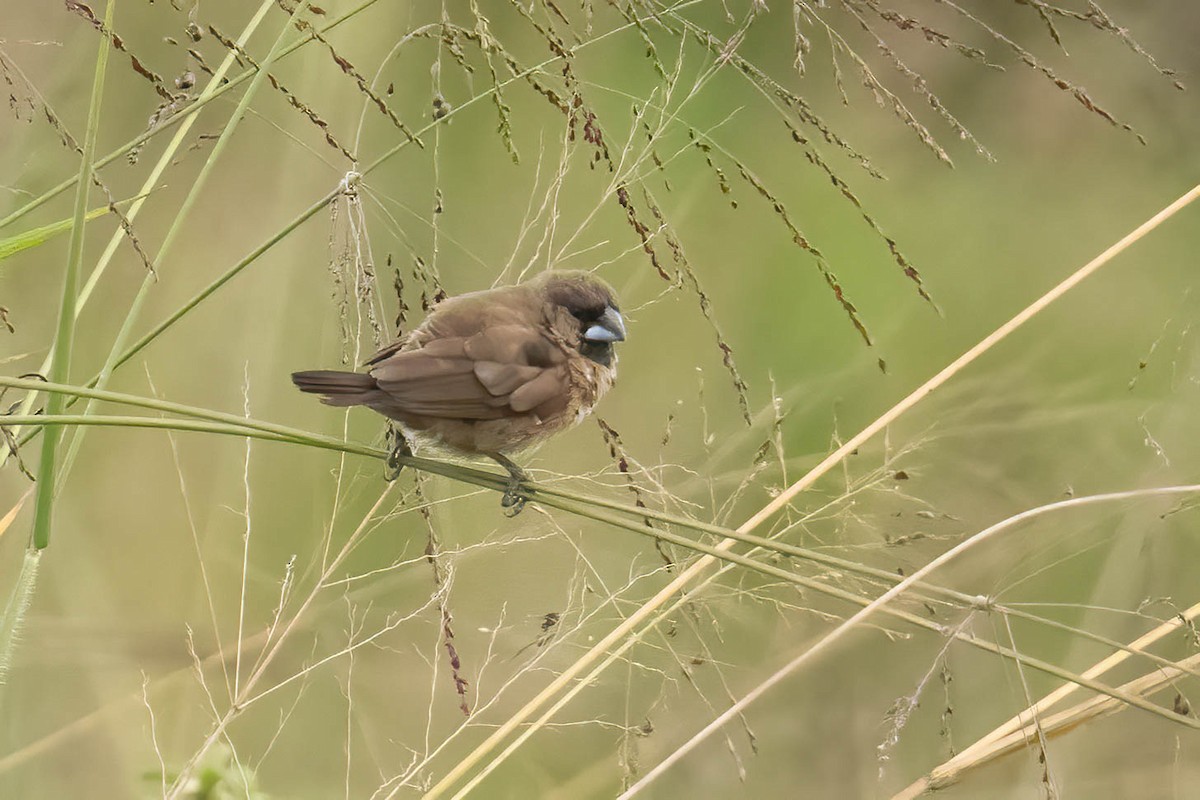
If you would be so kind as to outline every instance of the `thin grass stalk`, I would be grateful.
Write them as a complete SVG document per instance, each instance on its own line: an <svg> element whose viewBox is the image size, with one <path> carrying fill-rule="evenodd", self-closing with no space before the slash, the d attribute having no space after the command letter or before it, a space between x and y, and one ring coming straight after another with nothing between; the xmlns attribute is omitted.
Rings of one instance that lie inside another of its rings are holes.
<svg viewBox="0 0 1200 800"><path fill-rule="evenodd" d="M1021 311L862 430L775 498L736 530L740 533L748 533L785 506L853 452L1052 303L1200 196L1200 184L1190 190ZM706 555L697 560L565 669L540 692L500 726L435 784L425 795L429 800L443 795L469 772L506 738L513 733L556 694L564 689L611 647L631 632L674 594L683 590L717 561L714 557ZM719 551L727 551L736 544L736 539L726 538L716 546ZM496 758L486 766L493 770L502 759Z"/></svg>
<svg viewBox="0 0 1200 800"><path fill-rule="evenodd" d="M273 434L280 438L321 446L332 446L365 455L380 457L386 455L385 451L277 424L258 421L238 415L198 408L161 400L96 389L88 389L38 381L0 376L0 387L25 388L39 387L50 394L72 394L94 400L117 403L223 424L244 434L248 431ZM49 420L48 426L64 420L72 420L71 424L85 424L78 421L86 419L88 415L40 415L6 416L2 418L6 423L11 420L16 424L36 425L39 420ZM173 422L155 418L129 417L125 419L143 421L151 428L154 423ZM423 463L428 459L414 459L415 464Z"/></svg>
<svg viewBox="0 0 1200 800"><path fill-rule="evenodd" d="M1200 484L1137 490L1073 498L1027 510L1001 521L966 539L917 570L832 630L782 668L776 671L666 757L620 796L620 800L627 800L637 795L660 775L692 751L706 739L776 685L835 644L877 612L938 569L986 541L1025 522L1044 515L1096 504L1158 496L1200 493ZM1200 729L1200 723L1161 708L1163 715L1178 722L1195 723L1191 726ZM1077 681L1071 681L1076 685L1084 685ZM1139 698L1140 703L1150 705Z"/></svg>
<svg viewBox="0 0 1200 800"><path fill-rule="evenodd" d="M313 204L236 264L187 301L178 309L153 328L118 356L112 366L113 371L125 364L197 306L302 224L328 205L341 191L335 190ZM96 376L89 382L88 386L95 386L100 376Z"/></svg>
<svg viewBox="0 0 1200 800"><path fill-rule="evenodd" d="M101 37L94 73L88 119L83 145L74 209L73 222L64 277L53 358L49 369L52 382L66 383L69 379L75 324L75 310L78 288L78 278L82 261L88 201L110 43ZM43 550L49 542L57 477L56 470L57 447L61 436L61 428L55 428L45 437L41 453L32 534L32 547ZM51 416L61 413L66 398L60 394L50 397L46 410ZM116 0L109 0L106 6L104 24L106 30L110 30Z"/></svg>
<svg viewBox="0 0 1200 800"><path fill-rule="evenodd" d="M311 436L299 430L295 436L199 419L170 419L137 416L64 414L56 416L38 415L25 415L17 418L24 424L45 427L117 427L203 433L298 445L383 459L388 454L376 449L326 437Z"/></svg>

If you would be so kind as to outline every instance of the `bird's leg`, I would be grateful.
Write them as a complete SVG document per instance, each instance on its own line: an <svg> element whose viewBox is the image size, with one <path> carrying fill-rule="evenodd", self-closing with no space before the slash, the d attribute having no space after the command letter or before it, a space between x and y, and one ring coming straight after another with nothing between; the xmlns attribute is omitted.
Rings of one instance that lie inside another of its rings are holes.
<svg viewBox="0 0 1200 800"><path fill-rule="evenodd" d="M398 477L404 466L401 457L412 456L412 451L407 440L401 431L395 426L389 426L387 436L389 451L386 461L384 476L385 481L392 482Z"/></svg>
<svg viewBox="0 0 1200 800"><path fill-rule="evenodd" d="M488 455L507 470L510 476L507 487L502 497L501 504L505 511L506 516L513 517L521 512L526 502L526 498L520 492L528 490L529 477L521 467L500 453L493 453Z"/></svg>

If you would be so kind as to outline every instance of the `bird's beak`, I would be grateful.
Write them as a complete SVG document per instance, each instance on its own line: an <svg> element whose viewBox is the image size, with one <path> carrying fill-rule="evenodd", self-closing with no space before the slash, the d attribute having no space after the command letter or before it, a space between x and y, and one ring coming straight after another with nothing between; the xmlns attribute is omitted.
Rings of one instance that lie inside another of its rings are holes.
<svg viewBox="0 0 1200 800"><path fill-rule="evenodd" d="M626 331L622 316L614 307L608 306L596 322L585 331L583 337L587 342L610 343L624 341L626 337Z"/></svg>

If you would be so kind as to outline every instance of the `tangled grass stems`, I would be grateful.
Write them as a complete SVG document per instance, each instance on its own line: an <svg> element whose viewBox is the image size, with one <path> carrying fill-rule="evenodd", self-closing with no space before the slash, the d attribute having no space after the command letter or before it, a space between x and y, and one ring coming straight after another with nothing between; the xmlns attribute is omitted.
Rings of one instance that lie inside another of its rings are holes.
<svg viewBox="0 0 1200 800"><path fill-rule="evenodd" d="M568 512L669 542L708 555L713 548L667 531L650 531L635 521L644 517L673 526L733 539L756 548L745 554L718 555L722 560L824 593L826 585L773 567L765 571L751 556L760 549L894 584L902 580L892 572L850 560L640 506L632 506L600 497L583 495L549 486L533 485L527 490L527 498ZM303 445L381 460L388 454L377 448L242 417L137 396L71 387L51 387L48 392L71 391L103 400L196 417L184 420L147 417L104 415L12 416L4 418L18 425L128 427L208 433L259 439L265 441ZM1066 632L1130 654L1144 657L1164 668L1179 668L1178 663L1143 650L1149 642L1141 640L1130 645L1032 613L998 604L989 598L975 596L917 579L912 585L925 594L922 599L948 601L961 608L983 608ZM406 466L485 488L502 491L508 487L504 476L444 461L409 456L403 458ZM0 377L0 386L20 387L29 381ZM601 510L617 512L621 517L604 514ZM841 599L857 603L846 595L835 595ZM1184 668L1184 672L1200 677L1200 673Z"/></svg>
<svg viewBox="0 0 1200 800"><path fill-rule="evenodd" d="M855 435L768 503L736 530L740 533L749 533L785 506L848 456L950 379L1108 262L1200 197L1198 184L1022 310ZM446 793L505 739L513 733L554 696L566 688L609 649L630 634L673 596L701 577L717 561L712 555L705 555L696 561L577 659L447 773L427 794L427 798L436 798ZM509 749L483 766L482 771L489 772L514 750ZM717 551L726 552L738 542L727 537L716 546ZM531 728L522 733L523 740L528 738Z"/></svg>
<svg viewBox="0 0 1200 800"><path fill-rule="evenodd" d="M668 524L689 527L705 533L730 535L748 544L876 578L894 580L892 574L843 559L756 537L732 533L722 528L639 507L627 506L600 498L588 498L552 488L533 488L531 498L557 508L644 535L656 536L681 547L858 605L870 603L863 597L758 561L746 555L731 553L664 531L649 531L633 520L648 515ZM263 440L306 445L381 459L385 454L380 450L240 416L189 407L174 403L105 391L47 385L26 379L0 378L0 385L29 389L35 384L52 393L70 392L97 399L197 417L188 421L147 417L112 417L81 415L50 417L38 414L10 420L19 425L97 425L170 429L258 438ZM406 460L416 468L499 491L507 484L503 477L447 463L413 457ZM1071 682L1078 677L1054 666L966 635L959 635L964 641ZM965 607L988 607L988 601L923 583L918 573L901 586L914 586L956 601ZM938 633L944 633L943 626L904 612L895 612L897 618ZM1106 694L1109 688L1081 676L1079 683ZM617 517L599 512L597 508L623 513L626 517ZM1178 665L1152 657L1167 669ZM1075 631L1090 638L1108 641L1085 631ZM1122 702L1139 705L1135 698L1121 697ZM1033 615L1026 615L1032 620L1056 624ZM1157 707L1144 702L1146 710ZM591 682L583 681L579 689Z"/></svg>
<svg viewBox="0 0 1200 800"><path fill-rule="evenodd" d="M165 420L160 418L77 416L58 418L36 417L21 421L27 424L70 424L131 426L185 430L253 437L274 441L313 445L330 449L340 449L381 458L384 453L370 448L356 447L340 441L306 440L300 431L289 435L276 431L248 431L233 425L201 420ZM722 558L729 564L736 564L860 605L871 606L870 601L853 593L835 589L820 582L800 578L787 571L761 564L744 556L719 552L706 545L698 545L684 538L658 532L672 543ZM1069 681L1076 680L1077 676L1005 648L956 632L962 640L993 653L1012 658L1028 666L1048 672ZM542 501L566 511L613 524L617 522L576 503L548 498ZM888 613L906 621L944 635L946 631L942 626L917 616L887 609ZM505 483L503 478L481 474L477 483L499 491ZM620 520L618 526L645 535L653 535L631 520ZM1115 697L1116 692L1096 683L1083 680L1084 685ZM1120 701L1138 705L1134 698L1117 696ZM644 509L627 508L629 515L644 513ZM905 586L913 586L921 576L916 574ZM1164 712L1169 719L1180 720L1177 716ZM589 681L577 684L577 689L582 689ZM156 405L150 401L144 401L143 405ZM652 628L648 625L638 636ZM244 708L249 702L242 702L239 707ZM1077 502L1085 502L1091 499L1081 499Z"/></svg>
<svg viewBox="0 0 1200 800"><path fill-rule="evenodd" d="M1056 736L1091 719L1120 710L1121 706L1116 706L1091 698L1070 708L1043 718L1044 713L1074 692L1074 686L1062 685L980 738L938 766L895 797L900 798L914 797L930 788L944 786L959 780L964 772L981 766L1030 742L1038 729L1046 737ZM1123 684L1121 688L1132 693L1145 695L1161 690L1183 675L1192 674L1200 661L1200 655L1193 656ZM1173 631L1190 627L1200 612L1200 602L1166 620L1130 644L1130 648L1146 648ZM1082 673L1094 677L1109 671L1126 659L1123 653L1112 653Z"/></svg>
<svg viewBox="0 0 1200 800"><path fill-rule="evenodd" d="M268 53L260 64L260 69L241 98L188 191L168 229L155 257L155 262L161 268L179 233L184 229L196 200L232 138L257 92L266 81L269 68L282 51L284 40L293 24L308 7L309 0L302 0L294 8L290 17L281 29ZM139 317L144 303L157 279L155 273L147 272L128 309L103 365L93 385L102 390L111 376L117 360L124 351ZM264 0L242 34L247 40L274 4L274 0ZM68 470L83 441L85 428L78 431L72 442L63 466ZM180 143L187 130L181 127L173 144ZM90 400L84 411L85 416L91 412L93 404ZM232 58L226 58L226 67L232 62ZM211 85L219 83L219 79L215 78Z"/></svg>
<svg viewBox="0 0 1200 800"><path fill-rule="evenodd" d="M129 153L143 143L194 116L199 110L225 93L232 90L257 74L257 69L253 67L242 72L216 87L210 95L202 96L178 109L158 123L96 161L94 167L98 170ZM76 184L78 179L76 175L67 179L0 219L0 229L20 219L56 197ZM381 0L364 0L365 1L335 18L318 31L322 34L332 30L375 4ZM278 57L283 59L316 38L313 33L309 32L292 44L284 48Z"/></svg>
<svg viewBox="0 0 1200 800"><path fill-rule="evenodd" d="M194 112L180 117L181 124L143 184L142 188L126 216L130 223L137 218L145 199L157 184L166 168L171 162L193 124L197 121L199 109L231 84L222 82L225 74L236 60L231 53L220 65L194 105L189 108ZM124 347L124 339L128 337L127 330L136 316L143 298L157 276L152 273L145 276L111 351L100 373L89 382L89 386L102 386L113 369L128 360ZM122 230L116 230L76 300L74 315L77 319L115 253L122 238ZM156 263L162 261L190 204L217 152L214 150L191 189L156 257ZM266 0L240 34L239 41L247 41L273 4ZM64 461L63 473L68 473L81 444L81 436L76 436ZM24 397L19 406L21 413L29 413L38 396L37 392L31 392ZM0 464L4 463L10 455L7 438L0 446ZM53 346L39 371L44 374L55 355ZM19 437L19 428L13 433Z"/></svg>
<svg viewBox="0 0 1200 800"><path fill-rule="evenodd" d="M243 259L213 281L132 345L115 357L109 371L115 371L230 281L301 225L331 203L345 191L343 184L339 184L272 235ZM442 119L431 122L414 133L417 138L456 114L489 97L491 93L544 69L563 57L555 55L474 96L453 108ZM404 149L412 140L405 139L390 148L356 173L356 180L367 176ZM577 46L576 50L598 43L633 26L628 22ZM23 433L17 429L18 441L22 446L32 439L40 429ZM0 465L11 455L7 441L0 442ZM701 0L681 0L670 9L680 9L697 4ZM22 411L29 412L35 399L31 395L22 402ZM103 371L92 378L87 385L98 386L103 376ZM356 9L360 12L368 3Z"/></svg>
<svg viewBox="0 0 1200 800"><path fill-rule="evenodd" d="M1086 687L1108 699L1136 707L1171 722L1200 730L1200 722L1154 704L1136 694L1113 688L1094 680L963 631L962 626L952 629L911 613L887 607L910 587L917 585L933 571L964 552L999 533L1034 517L1068 507L1139 497L1200 492L1200 485L1142 490L1079 498L1035 508L1006 519L960 543L874 600L810 579L798 579L790 573L743 556L661 532L657 533L671 542L732 564L748 568L860 606L859 611L744 696L620 795L623 800L637 795L661 774L728 722L741 715L752 702L823 650L863 623L873 613L881 611L910 624L954 639L1061 679L1074 687ZM551 716L598 677L599 668L578 682L534 723L526 727L501 755L488 763L453 796L457 800L468 795L502 759L549 722ZM611 664L655 626L650 623L628 637L602 664ZM976 610L993 610L986 598L979 598ZM580 510L562 504L557 507L583 514ZM626 523L621 526L638 532L637 525ZM1177 674L1183 673L1178 664L1171 664ZM672 610L684 603L682 595ZM665 612L656 619L664 619L670 615Z"/></svg>
<svg viewBox="0 0 1200 800"><path fill-rule="evenodd" d="M27 762L65 744L71 739L96 728L109 716L133 705L144 703L144 695L140 689L123 697L112 700L82 716L68 722L56 729L45 733L32 741L0 756L0 774L5 774ZM155 678L151 689L161 692L173 687L176 682L195 678L195 671L234 660L237 646L246 649L257 648L269 642L274 632L275 627L269 627L247 635L233 647L222 647L218 642L214 651L199 659ZM174 421L177 427L192 425L186 429L202 432L224 433L224 431L208 429L203 423L192 424L188 421ZM108 418L94 415L86 418L80 416L81 424L103 424ZM0 535L10 517L16 517L17 506L0 521ZM290 441L282 437L276 438L265 434L258 438L263 441ZM410 560L410 564L425 561L422 555ZM334 581L324 586L339 585L344 582ZM366 594L377 589L360 590ZM172 429L165 425L154 429ZM247 436L246 432L237 433L232 435ZM459 500L461 495L450 499ZM381 519L391 519L390 515Z"/></svg>
<svg viewBox="0 0 1200 800"><path fill-rule="evenodd" d="M165 429L228 435L310 446L382 459L387 455L381 450L233 415L190 408L167 402L126 396L142 407L206 417L201 419L175 420L161 418L87 415L30 415L19 420L22 424L46 426L87 425ZM646 508L608 504L624 512L629 518L614 516L591 506L592 499L556 490L530 492L531 498L555 508L647 536L662 538L672 544L853 604L863 605L870 602L859 595L754 559L746 555L730 552L663 530L648 530L635 519L646 514ZM403 460L413 467L502 492L508 482L502 476L443 462L409 456ZM958 634L963 641L1063 679L1073 681L1104 694L1112 694L1110 688L1049 664L972 636ZM904 621L935 632L944 633L943 626L907 612L887 609L888 613ZM92 390L87 393L110 399L116 394ZM912 578L892 590L913 586ZM1124 701L1138 706L1137 698L1120 697ZM1139 706L1152 711L1158 708L1144 702ZM761 546L777 549L778 543L768 542ZM0 385L11 383L13 379L0 378Z"/></svg>
<svg viewBox="0 0 1200 800"><path fill-rule="evenodd" d="M858 611L759 684L661 761L621 796L622 800L636 796L660 775L691 752L706 739L776 685L831 647L875 613L883 609L909 589L917 585L938 569L992 538L1032 519L1057 512L1097 504L1136 499L1198 493L1200 489L1198 485L1161 487L1072 498L1026 510L1003 520L971 536L932 560ZM1126 698L1136 698L1135 706L1148 711L1152 706L1164 718L1200 730L1200 722L1161 708L1136 695L1125 693ZM1085 674L1070 682L1077 686L1085 686L1093 679ZM1114 699L1115 695L1104 692Z"/></svg>
<svg viewBox="0 0 1200 800"><path fill-rule="evenodd" d="M644 516L643 514L642 516ZM786 484L786 481L785 482ZM714 532L715 534L715 531Z"/></svg>
<svg viewBox="0 0 1200 800"><path fill-rule="evenodd" d="M101 40L96 58L87 124L82 150L69 246L59 311L54 354L50 367L50 376L59 381L68 381L75 328L75 306L79 271L82 260L87 208L109 52L108 42ZM41 553L49 544L57 478L57 447L62 430L57 429L44 440L40 460L30 545L26 550L14 588L0 620L0 684L4 680L11 666L24 620L35 591ZM65 398L62 394L51 398L48 411L61 412ZM105 10L104 25L110 28L116 0L109 0Z"/></svg>
<svg viewBox="0 0 1200 800"><path fill-rule="evenodd" d="M210 433L304 445L376 459L386 458L385 450L242 416L150 398L90 388L51 384L29 379L0 376L0 387L19 389L38 388L45 392L133 406L192 418L185 420L129 416L95 416L93 423L87 415L5 415L6 424L34 426L77 426L132 427ZM633 506L598 496L583 495L547 485L533 485L527 490L526 498L653 537L659 533L628 522L624 517L640 520L647 518L675 527L732 539L754 547L745 557L764 550L892 584L901 580L895 573L844 558L642 506ZM919 580L914 585L928 597L951 602L963 608L986 607L1017 618L1055 628L1134 655L1145 657L1166 668L1178 668L1177 663L1140 649L1150 642L1129 645L1013 607ZM405 455L403 463L419 470L494 490L506 490L506 477L450 462ZM693 550L687 539L665 532L662 538ZM618 519L597 510L608 510L624 516Z"/></svg>
<svg viewBox="0 0 1200 800"><path fill-rule="evenodd" d="M267 649L259 658L249 676L241 683L239 691L227 710L222 714L200 747L192 755L178 774L164 798L170 800L183 796L193 772L210 748L224 736L228 726L241 712L244 705L252 696L257 685L299 620L315 600L321 587L331 576L368 530L370 522L381 508L395 486L394 482L387 486L345 543L340 551L324 568L314 590L307 595L296 612L272 642L267 642Z"/></svg>
<svg viewBox="0 0 1200 800"><path fill-rule="evenodd" d="M56 418L40 416L22 420L26 424L61 425L102 425L180 430L253 437L265 440L321 447L383 458L382 451L318 437L307 438L294 431L292 435L264 430L244 430L235 425L202 420L170 420L141 417L108 417L93 415L76 415ZM580 516L590 517L644 535L659 535L676 545L717 557L731 564L736 564L871 609L882 601L871 602L853 593L810 579L802 578L782 569L762 564L740 554L722 553L713 548L667 532L650 533L632 520L616 520L597 513L578 503L555 498L543 500L547 504ZM1121 701L1151 710L1157 707L1066 671L1052 665L966 634L955 633L956 637L967 643L1069 681L1074 681ZM455 476L456 470L437 469L441 472L499 491L504 489L505 481L502 477L484 474ZM939 634L946 632L943 626L910 613L886 609L887 614ZM272 651L263 657L243 687L243 695L256 685L262 670L291 628L290 624L279 636ZM347 542L343 553L330 563L320 585L351 549L356 537ZM267 692L245 696L235 704L238 712ZM915 584L922 575L918 574L893 591L893 595ZM1168 718L1179 722L1182 718L1168 712L1161 712ZM630 507L626 510L633 516L645 510ZM293 617L293 621L303 614L307 604ZM1080 498L1077 502L1087 502L1093 498ZM652 629L648 625L638 636ZM586 681L577 685L581 688L587 685Z"/></svg>
<svg viewBox="0 0 1200 800"><path fill-rule="evenodd" d="M974 744L969 755L966 751L944 763L893 796L892 800L912 800L932 790L947 787L959 781L968 772L988 764L1003 756L1016 752L1038 738L1050 739L1060 736L1090 721L1122 711L1125 707L1111 698L1094 697L1043 719L1032 720L1022 727L996 739L989 739L986 744L976 750ZM1131 694L1146 696L1167 688L1183 674L1179 669L1165 669L1151 672L1122 684L1120 689ZM1180 668L1200 668L1200 654L1195 654L1179 663Z"/></svg>

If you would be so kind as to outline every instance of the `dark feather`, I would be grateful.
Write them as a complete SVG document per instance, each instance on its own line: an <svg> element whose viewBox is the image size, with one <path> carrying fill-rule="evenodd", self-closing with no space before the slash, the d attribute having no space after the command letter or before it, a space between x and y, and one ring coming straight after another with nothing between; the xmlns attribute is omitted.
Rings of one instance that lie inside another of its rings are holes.
<svg viewBox="0 0 1200 800"><path fill-rule="evenodd" d="M357 394L376 388L375 378L365 374L328 370L294 372L291 377L294 384L303 392L327 394Z"/></svg>

